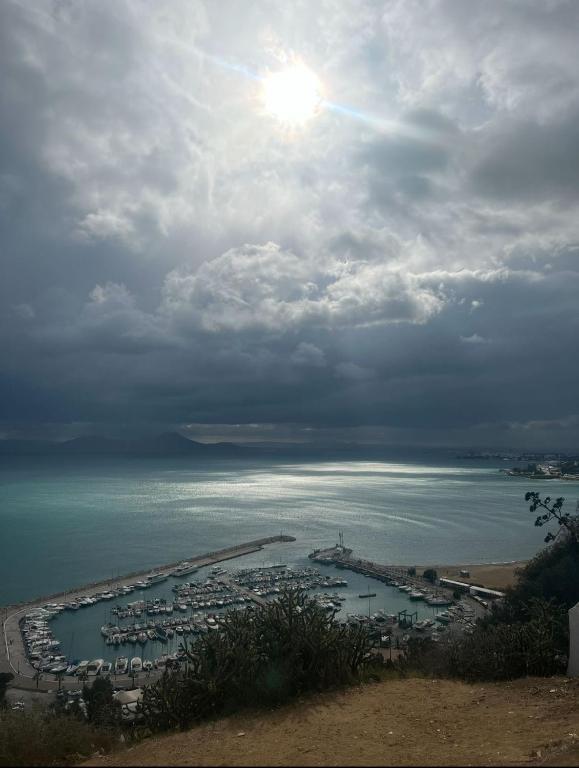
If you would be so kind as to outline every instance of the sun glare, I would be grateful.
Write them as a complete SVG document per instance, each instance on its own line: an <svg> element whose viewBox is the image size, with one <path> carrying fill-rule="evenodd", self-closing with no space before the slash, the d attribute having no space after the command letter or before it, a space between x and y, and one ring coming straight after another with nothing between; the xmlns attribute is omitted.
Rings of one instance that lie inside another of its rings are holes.
<svg viewBox="0 0 579 768"><path fill-rule="evenodd" d="M301 63L296 63L283 70L269 74L264 78L262 96L266 111L281 122L289 126L298 126L304 124L318 113L322 103L322 90L319 78L307 67Z"/></svg>

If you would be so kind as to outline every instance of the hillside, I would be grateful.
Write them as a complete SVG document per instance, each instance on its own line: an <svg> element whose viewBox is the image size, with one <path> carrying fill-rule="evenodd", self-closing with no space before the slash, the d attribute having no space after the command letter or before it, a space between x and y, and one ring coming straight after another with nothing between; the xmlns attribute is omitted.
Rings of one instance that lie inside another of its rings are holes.
<svg viewBox="0 0 579 768"><path fill-rule="evenodd" d="M186 732L147 740L134 748L106 757L95 757L83 765L102 766L151 766L164 765L197 766L231 765L244 766L412 765L579 765L579 681L560 678L532 678L499 684L469 685L459 682L423 679L394 680L365 686L340 693L325 694L264 714L247 713L205 724Z"/></svg>
<svg viewBox="0 0 579 768"><path fill-rule="evenodd" d="M253 456L253 450L230 443L202 443L191 440L178 433L168 433L136 439L118 439L96 436L79 437L62 442L15 440L0 440L0 455L42 455L67 457L90 456L186 456L228 457Z"/></svg>

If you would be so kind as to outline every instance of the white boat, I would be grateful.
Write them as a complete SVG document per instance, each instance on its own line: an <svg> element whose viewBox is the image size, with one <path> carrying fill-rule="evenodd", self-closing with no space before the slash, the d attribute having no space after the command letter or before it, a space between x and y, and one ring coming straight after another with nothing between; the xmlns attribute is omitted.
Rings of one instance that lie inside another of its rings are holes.
<svg viewBox="0 0 579 768"><path fill-rule="evenodd" d="M132 657L130 664L130 670L131 674L137 674L141 672L143 668L142 660L138 657Z"/></svg>
<svg viewBox="0 0 579 768"><path fill-rule="evenodd" d="M194 573L198 571L198 567L188 562L183 562L172 571L171 575L175 577L180 577Z"/></svg>
<svg viewBox="0 0 579 768"><path fill-rule="evenodd" d="M101 677L102 676L107 676L111 674L112 670L112 663L107 661L105 661L102 665L100 672Z"/></svg>
<svg viewBox="0 0 579 768"><path fill-rule="evenodd" d="M66 663L60 662L53 667L49 670L51 674L62 674L67 672L68 666Z"/></svg>
<svg viewBox="0 0 579 768"><path fill-rule="evenodd" d="M115 664L115 674L123 675L127 673L128 667L128 658L121 656L116 659Z"/></svg>
<svg viewBox="0 0 579 768"><path fill-rule="evenodd" d="M159 583L168 579L169 575L168 573L155 573L147 576L146 581L150 587L153 584Z"/></svg>
<svg viewBox="0 0 579 768"><path fill-rule="evenodd" d="M75 674L78 676L86 672L88 666L90 662L90 660L82 660L78 665Z"/></svg>
<svg viewBox="0 0 579 768"><path fill-rule="evenodd" d="M434 596L430 598L427 598L426 602L432 606L447 606L452 605L453 601L452 599L441 596Z"/></svg>
<svg viewBox="0 0 579 768"><path fill-rule="evenodd" d="M144 672L150 672L153 668L153 664L150 660L146 660L142 662L142 667Z"/></svg>
<svg viewBox="0 0 579 768"><path fill-rule="evenodd" d="M99 674L101 670L104 660L102 659L97 659L90 662L87 666L87 675L91 676L95 676Z"/></svg>

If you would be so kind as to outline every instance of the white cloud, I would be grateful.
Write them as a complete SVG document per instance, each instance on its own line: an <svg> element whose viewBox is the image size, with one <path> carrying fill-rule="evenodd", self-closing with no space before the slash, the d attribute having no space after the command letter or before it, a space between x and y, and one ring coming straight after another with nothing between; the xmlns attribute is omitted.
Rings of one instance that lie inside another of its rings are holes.
<svg viewBox="0 0 579 768"><path fill-rule="evenodd" d="M313 344L306 342L300 342L295 349L291 356L291 361L298 366L302 366L318 368L322 368L326 366L326 359L323 351Z"/></svg>
<svg viewBox="0 0 579 768"><path fill-rule="evenodd" d="M359 380L373 395L367 418L413 420L416 410L403 397L431 404L432 418L456 418L455 399L463 397L464 413L489 415L510 408L520 424L552 417L522 373L536 368L536 349L547 359L536 390L549 391L553 375L561 378L557 408L567 409L575 364L568 356L577 311L579 222L577 125L579 90L575 51L579 4L541 0L468 4L460 0L326 0L319 4L255 0L233 2L103 0L97 3L0 3L0 138L5 166L0 177L0 223L3 234L0 297L11 374L60 390L71 376L72 401L98 404L107 393L151 416L171 408L190 423L208 418L269 423L289 418L288 387L323 421L345 417L347 402L341 395ZM276 69L291 52L303 58L324 83L328 99L343 110L329 109L291 136L261 109L258 80L239 73ZM518 399L507 403L499 379L511 377Z"/></svg>

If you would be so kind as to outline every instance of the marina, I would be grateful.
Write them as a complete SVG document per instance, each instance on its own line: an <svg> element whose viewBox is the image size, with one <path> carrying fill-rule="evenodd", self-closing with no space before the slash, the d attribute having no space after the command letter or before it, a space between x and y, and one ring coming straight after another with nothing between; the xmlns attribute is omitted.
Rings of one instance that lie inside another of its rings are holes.
<svg viewBox="0 0 579 768"><path fill-rule="evenodd" d="M377 648L402 649L412 635L430 636L435 642L445 630L470 631L476 611L468 600L454 601L443 588L426 588L423 580L408 575L408 568L385 566L353 558L352 552L341 544L327 550L315 550L301 566L279 563L228 570L221 562L254 553L267 544L294 540L290 537L273 537L244 544L142 574L62 596L62 600L39 601L10 613L3 622L6 660L17 676L16 684L46 690L78 687L79 681L98 676L113 676L116 685L131 687L184 662L184 645L200 635L219 630L229 610L250 610L275 598L288 587L308 591L320 606L344 625L365 625ZM382 582L371 592L368 578ZM182 581L185 568L196 577ZM365 610L361 611L355 602L364 599ZM81 614L87 617L87 621L78 621ZM344 579L344 568L351 573Z"/></svg>
<svg viewBox="0 0 579 768"><path fill-rule="evenodd" d="M0 670L12 672L15 676L14 685L52 691L66 684L64 673L76 665L73 674L82 674L86 671L90 660L75 661L72 646L63 654L61 639L57 638L48 624L65 613L75 617L78 611L93 610L95 606L110 606L112 601L129 595L136 590L152 591L165 586L171 572L179 568L183 561L164 566L90 585L76 590L35 600L27 604L4 608L2 620L2 641L0 649ZM260 551L269 544L295 541L294 537L281 535L258 539L191 558L186 562L193 568L213 567L218 563ZM124 657L115 660L114 674L126 679L119 681L128 684L134 683L134 675L129 676L129 661L124 665ZM154 627L145 626L136 636L138 641L146 634L147 640L158 640ZM42 679L43 674L53 675L52 679ZM126 641L136 633L126 633ZM178 653L178 649L172 653L174 662ZM143 674L143 667L138 672L134 669L135 674ZM84 644L79 644L82 653Z"/></svg>

